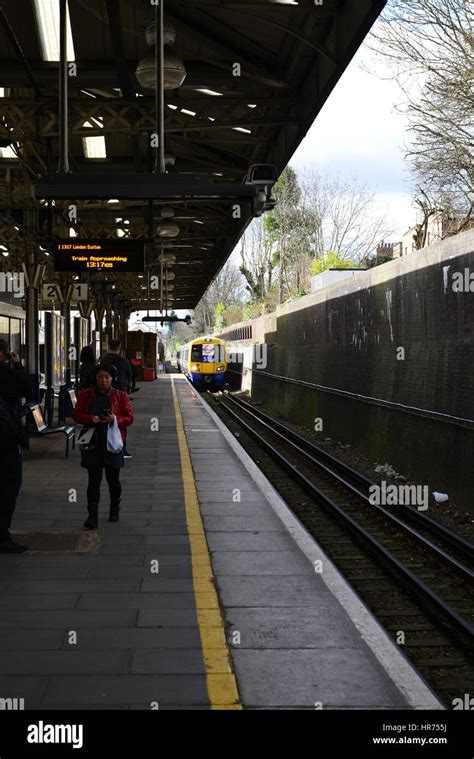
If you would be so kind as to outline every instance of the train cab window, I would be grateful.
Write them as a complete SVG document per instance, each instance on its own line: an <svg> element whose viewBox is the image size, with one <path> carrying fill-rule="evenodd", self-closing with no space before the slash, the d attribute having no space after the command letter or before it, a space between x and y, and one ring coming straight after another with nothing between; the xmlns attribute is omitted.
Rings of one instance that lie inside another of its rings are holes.
<svg viewBox="0 0 474 759"><path fill-rule="evenodd" d="M191 361L194 362L201 362L202 360L202 348L201 344L196 344L198 345L192 345L191 348Z"/></svg>

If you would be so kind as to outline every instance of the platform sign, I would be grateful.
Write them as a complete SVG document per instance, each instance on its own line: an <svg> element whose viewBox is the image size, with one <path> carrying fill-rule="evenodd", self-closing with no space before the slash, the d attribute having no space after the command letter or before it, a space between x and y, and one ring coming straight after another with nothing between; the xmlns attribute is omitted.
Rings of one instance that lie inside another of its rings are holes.
<svg viewBox="0 0 474 759"><path fill-rule="evenodd" d="M71 299L74 302L83 302L88 300L88 284L74 284Z"/></svg>
<svg viewBox="0 0 474 759"><path fill-rule="evenodd" d="M101 270L113 273L122 272L144 272L144 242L139 240L105 239L90 239L69 238L61 240L57 240L52 243L55 271L66 272L70 271L81 272L95 272Z"/></svg>
<svg viewBox="0 0 474 759"><path fill-rule="evenodd" d="M43 302L56 301L60 301L58 289L58 285L53 283L49 284L42 284L42 298Z"/></svg>

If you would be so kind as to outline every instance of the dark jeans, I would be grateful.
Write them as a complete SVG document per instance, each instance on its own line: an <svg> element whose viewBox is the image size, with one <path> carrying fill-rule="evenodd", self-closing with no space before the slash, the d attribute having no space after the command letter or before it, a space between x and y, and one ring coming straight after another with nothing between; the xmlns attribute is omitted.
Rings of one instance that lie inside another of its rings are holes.
<svg viewBox="0 0 474 759"><path fill-rule="evenodd" d="M115 468L108 466L87 467L89 478L87 493L88 504L98 504L100 501L100 488L102 480L103 470L105 468L106 479L108 484L111 502L117 501L121 498L120 468Z"/></svg>
<svg viewBox="0 0 474 759"><path fill-rule="evenodd" d="M0 530L10 529L17 498L22 484L22 455L17 447L5 451L1 451L0 456L2 463L2 482L0 488Z"/></svg>

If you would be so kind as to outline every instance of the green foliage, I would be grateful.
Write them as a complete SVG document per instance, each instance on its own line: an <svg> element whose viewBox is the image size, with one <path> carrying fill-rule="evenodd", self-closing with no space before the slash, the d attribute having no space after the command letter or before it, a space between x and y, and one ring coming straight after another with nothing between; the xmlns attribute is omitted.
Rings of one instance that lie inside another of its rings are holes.
<svg viewBox="0 0 474 759"><path fill-rule="evenodd" d="M214 313L214 320L215 330L218 331L222 329L227 325L227 321L225 317L225 313L226 309L225 305L222 301L217 304Z"/></svg>
<svg viewBox="0 0 474 759"><path fill-rule="evenodd" d="M315 276L329 269L343 269L364 268L362 264L356 264L350 260L342 258L340 253L333 251L329 251L327 254L314 260L311 265L311 272L313 276Z"/></svg>
<svg viewBox="0 0 474 759"><path fill-rule="evenodd" d="M393 260L394 259L390 256L380 256L378 257L376 256L372 258L367 260L366 263L367 268L373 268L382 264L387 263Z"/></svg>

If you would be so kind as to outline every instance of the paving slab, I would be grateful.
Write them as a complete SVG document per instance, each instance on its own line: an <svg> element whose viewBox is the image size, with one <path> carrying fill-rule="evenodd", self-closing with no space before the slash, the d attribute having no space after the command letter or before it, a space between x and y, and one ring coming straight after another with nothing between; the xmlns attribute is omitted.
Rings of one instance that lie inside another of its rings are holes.
<svg viewBox="0 0 474 759"><path fill-rule="evenodd" d="M232 651L233 658L243 699L247 706L263 705L270 706L314 706L321 703L323 708L333 707L343 709L350 705L368 709L375 704L388 709L407 704L401 694L387 679L368 649L327 648L318 654L311 650L292 650Z"/></svg>

